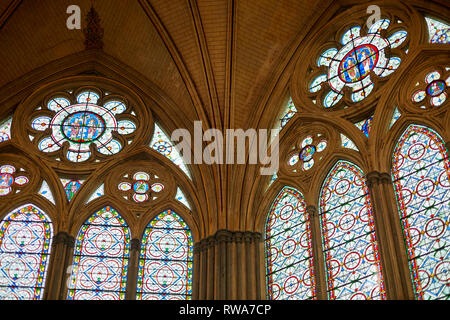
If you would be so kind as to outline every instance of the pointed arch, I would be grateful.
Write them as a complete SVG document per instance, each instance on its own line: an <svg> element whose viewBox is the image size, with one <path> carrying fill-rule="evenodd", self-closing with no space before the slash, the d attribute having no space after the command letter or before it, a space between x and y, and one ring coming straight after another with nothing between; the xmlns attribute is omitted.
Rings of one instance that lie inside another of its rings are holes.
<svg viewBox="0 0 450 320"><path fill-rule="evenodd" d="M330 171L322 186L320 197L320 217L323 241L323 248L326 266L326 271L328 286L328 295L330 299L365 299L382 300L386 299L385 289L379 255L373 215L371 201L363 172L359 167L352 163L340 160Z"/></svg>
<svg viewBox="0 0 450 320"><path fill-rule="evenodd" d="M427 127L413 124L407 128L399 139L392 158L392 173L394 186L407 253L416 299L445 299L448 295L448 272L450 256L449 252L450 238L450 232L448 224L450 209L450 164L448 151L438 133Z"/></svg>
<svg viewBox="0 0 450 320"><path fill-rule="evenodd" d="M83 225L80 230L76 239L74 255L72 267L72 274L70 278L68 297L69 300L122 300L125 298L131 235L127 224L120 214L110 206L106 206L92 215Z"/></svg>
<svg viewBox="0 0 450 320"><path fill-rule="evenodd" d="M49 217L40 209L32 204L26 204L10 212L0 223L0 300L39 300L43 298L44 289L53 236L53 226Z"/></svg>
<svg viewBox="0 0 450 320"><path fill-rule="evenodd" d="M192 300L193 251L193 238L189 227L181 217L181 216L172 210L165 210L150 222L144 232L142 239L139 261L137 287L137 300Z"/></svg>
<svg viewBox="0 0 450 320"><path fill-rule="evenodd" d="M283 299L303 300L316 298L311 236L310 217L306 210L306 203L302 194L294 188L284 186L273 203L267 218L265 242L266 264L267 293L268 299L274 300Z"/></svg>

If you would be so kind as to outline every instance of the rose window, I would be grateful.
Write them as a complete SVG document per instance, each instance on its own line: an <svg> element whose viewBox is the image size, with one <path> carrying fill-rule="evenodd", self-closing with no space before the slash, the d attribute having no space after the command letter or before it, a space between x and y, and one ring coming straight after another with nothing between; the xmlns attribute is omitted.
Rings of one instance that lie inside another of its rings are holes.
<svg viewBox="0 0 450 320"><path fill-rule="evenodd" d="M310 135L303 139L300 145L300 148L295 148L289 157L288 164L291 167L295 169L299 166L304 171L311 169L315 163L315 157L321 157L316 155L323 152L327 148L328 144L321 134L318 134L314 136Z"/></svg>
<svg viewBox="0 0 450 320"><path fill-rule="evenodd" d="M446 101L447 97L447 90L450 85L450 75L444 81L441 73L437 71L429 72L425 77L425 81L426 87L417 91L412 95L412 99L413 103L423 103L434 107L438 107L442 105ZM421 108L425 109L426 105L422 105Z"/></svg>
<svg viewBox="0 0 450 320"><path fill-rule="evenodd" d="M115 155L122 150L130 136L135 132L136 128L134 113L130 111L123 99L99 94L97 90L89 89L81 92L73 98L64 95L51 97L44 108L38 108L31 126L35 135L29 136L32 141L37 135L40 139L37 146L41 152L53 154L62 149L69 162L84 162L91 158L93 151L105 156ZM68 143L68 149L63 148L64 143Z"/></svg>
<svg viewBox="0 0 450 320"><path fill-rule="evenodd" d="M321 54L317 62L318 67L326 67L328 71L326 74L320 74L313 79L309 88L309 91L314 94L318 94L322 89L323 95L322 105L328 109L338 104L344 96L344 90L346 87L350 88L351 96L351 101L356 103L363 100L373 91L374 85L371 78L371 72L379 77L386 77L395 71L399 66L401 62L401 58L394 56L388 56L386 51L400 46L407 39L407 32L403 30L396 31L386 39L381 36L381 31L388 28L390 24L389 20L380 20L373 24L364 36L361 32L361 27L353 27L347 30L340 39L341 48L332 48L328 49ZM324 83L328 83L329 89L324 89Z"/></svg>
<svg viewBox="0 0 450 320"><path fill-rule="evenodd" d="M159 193L164 190L164 184L154 181L150 177L150 175L144 172L137 172L132 176L132 181L128 181L122 182L118 185L118 189L123 192L131 195L133 200L138 203L142 203L148 201L151 196Z"/></svg>
<svg viewBox="0 0 450 320"><path fill-rule="evenodd" d="M22 173L18 173L15 167L11 165L4 165L0 167L0 196L5 196L10 194L14 191L12 190L17 188L16 193L20 191L20 188L28 183L29 179Z"/></svg>

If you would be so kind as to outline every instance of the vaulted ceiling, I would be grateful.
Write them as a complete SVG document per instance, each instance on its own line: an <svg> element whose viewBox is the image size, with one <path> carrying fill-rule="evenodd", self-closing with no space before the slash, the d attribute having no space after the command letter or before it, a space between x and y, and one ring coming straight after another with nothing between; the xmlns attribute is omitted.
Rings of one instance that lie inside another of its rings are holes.
<svg viewBox="0 0 450 320"><path fill-rule="evenodd" d="M100 16L104 34L104 52L134 69L161 88L177 105L190 120L204 120L212 127L245 127L257 106L261 104L265 92L270 91L277 79L276 71L282 70L290 58L289 53L298 40L307 32L333 1L287 0L173 0L95 0L94 5ZM82 30L69 30L66 26L66 21L69 16L66 12L68 6L75 4L80 6L85 27L84 17L89 10L92 1L88 0L1 0L0 5L0 32L2 75L0 79L0 88L36 69L58 59L84 50L84 36Z"/></svg>

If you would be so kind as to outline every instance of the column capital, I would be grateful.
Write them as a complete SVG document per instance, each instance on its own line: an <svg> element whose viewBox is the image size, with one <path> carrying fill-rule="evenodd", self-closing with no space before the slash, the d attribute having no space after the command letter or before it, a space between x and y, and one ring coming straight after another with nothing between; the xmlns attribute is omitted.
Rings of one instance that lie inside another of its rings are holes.
<svg viewBox="0 0 450 320"><path fill-rule="evenodd" d="M66 232L58 232L53 238L53 246L55 246L59 244L63 244L71 248L75 247L74 246L75 240L71 235Z"/></svg>
<svg viewBox="0 0 450 320"><path fill-rule="evenodd" d="M387 184L392 183L392 179L390 174L389 173L374 171L372 171L367 174L366 173L367 187L371 187L377 184Z"/></svg>
<svg viewBox="0 0 450 320"><path fill-rule="evenodd" d="M232 241L238 243L242 243L243 241L244 236L242 232L233 232Z"/></svg>
<svg viewBox="0 0 450 320"><path fill-rule="evenodd" d="M306 208L306 212L312 217L316 217L318 215L318 211L316 207L317 206L312 205L308 205Z"/></svg>
<svg viewBox="0 0 450 320"><path fill-rule="evenodd" d="M232 235L233 235L231 231L222 229L216 232L215 236L214 236L219 243L224 242L231 242L232 240Z"/></svg>
<svg viewBox="0 0 450 320"><path fill-rule="evenodd" d="M252 241L253 236L252 232L244 232L243 236L244 240L244 242L249 243L253 242Z"/></svg>
<svg viewBox="0 0 450 320"><path fill-rule="evenodd" d="M194 252L200 252L210 247L212 247L220 243L232 243L230 242L239 243L245 242L247 243L256 242L260 242L263 238L262 234L258 232L246 231L233 231L222 229L216 232L215 234L203 239L198 242L194 244Z"/></svg>
<svg viewBox="0 0 450 320"><path fill-rule="evenodd" d="M138 251L139 253L141 241L139 239L135 238L131 240L130 245L130 249L133 251Z"/></svg>

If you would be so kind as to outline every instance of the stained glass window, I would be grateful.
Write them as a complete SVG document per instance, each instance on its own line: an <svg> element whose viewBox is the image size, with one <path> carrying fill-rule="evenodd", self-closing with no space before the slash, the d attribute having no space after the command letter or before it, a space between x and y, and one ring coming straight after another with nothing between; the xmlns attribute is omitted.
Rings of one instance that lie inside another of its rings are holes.
<svg viewBox="0 0 450 320"><path fill-rule="evenodd" d="M301 141L300 146L300 150L298 153L294 153L288 160L288 165L294 168L300 166L303 171L308 171L313 167L315 163L315 158L317 161L318 154L322 153L327 147L328 143L326 139L320 134L313 135L308 135Z"/></svg>
<svg viewBox="0 0 450 320"><path fill-rule="evenodd" d="M424 80L425 82L424 88L414 92L412 96L412 102L416 104L426 103L434 107L438 107L442 105L446 100L448 95L447 92L450 85L450 76L445 79L443 79L440 72L435 70L435 71L430 72L426 75ZM421 106L421 108L426 108L426 106Z"/></svg>
<svg viewBox="0 0 450 320"><path fill-rule="evenodd" d="M133 133L136 129L135 123L130 120L118 120L117 116L124 113L128 108L122 101L105 98L106 101L101 103L100 95L95 90L85 90L78 94L74 102L63 96L55 96L47 103L46 107L36 111L37 115L32 119L32 127L35 134L51 129L51 135L42 138L39 142L38 146L40 151L47 153L52 153L61 149L63 143L67 142L69 146L66 156L69 161L76 162L83 162L87 160L91 157L90 145L93 143L100 153L107 156L116 154L121 151L124 146L117 139L113 137L113 132L126 136ZM132 116L128 114L129 119Z"/></svg>
<svg viewBox="0 0 450 320"><path fill-rule="evenodd" d="M150 147L166 157L176 165L191 179L191 176L189 171L184 163L182 158L179 152L174 146L172 142L159 126L159 125L155 123L155 129L152 141L150 144Z"/></svg>
<svg viewBox="0 0 450 320"><path fill-rule="evenodd" d="M379 255L371 202L364 175L360 169L355 165L345 161L338 161L328 175L322 187L320 199L320 217L322 229L324 257L325 256L328 290L329 299L349 300L363 299L384 300L386 297Z"/></svg>
<svg viewBox="0 0 450 320"><path fill-rule="evenodd" d="M276 173L274 174L273 174L266 189L267 191L267 187L268 188L276 181L278 177L277 173Z"/></svg>
<svg viewBox="0 0 450 320"><path fill-rule="evenodd" d="M122 193L126 194L130 194L132 199L137 203L141 203L145 202L149 200L151 194L155 194L159 193L164 190L164 186L162 183L151 181L152 180L150 175L144 172L137 172L133 175L132 180L128 179L118 184L118 188Z"/></svg>
<svg viewBox="0 0 450 320"><path fill-rule="evenodd" d="M373 119L373 115L368 118L359 122L355 123L355 126L363 132L368 139L372 125Z"/></svg>
<svg viewBox="0 0 450 320"><path fill-rule="evenodd" d="M191 207L185 195L181 189L182 188L177 187L176 199L188 208L191 209Z"/></svg>
<svg viewBox="0 0 450 320"><path fill-rule="evenodd" d="M26 185L29 181L28 177L25 175L23 171L18 171L14 166L10 165L4 165L0 167L0 197L9 195L15 191L20 193L21 188Z"/></svg>
<svg viewBox="0 0 450 320"><path fill-rule="evenodd" d="M386 77L395 71L399 66L401 62L401 58L394 56L388 56L386 52L401 45L407 39L407 32L403 30L399 30L392 34L386 39L381 36L381 31L388 29L390 25L390 21L386 19L382 19L377 21L371 26L366 35L361 35L361 27L353 27L347 30L341 37L341 48L330 48L323 52L317 61L319 67L323 66L328 68L328 74L320 74L313 79L309 89L311 93L318 93L322 88L322 83L328 82L331 89L325 95L322 103L324 107L330 108L336 105L343 97L343 91L345 87L349 87L352 91L351 98L352 102L359 102L366 98L373 91L374 85L370 77L370 72L374 72L378 77Z"/></svg>
<svg viewBox="0 0 450 320"><path fill-rule="evenodd" d="M125 299L129 255L130 247L130 232L126 223L119 213L111 207L108 206L94 213L83 225L76 239L73 264L68 295L68 300L121 300Z"/></svg>
<svg viewBox="0 0 450 320"><path fill-rule="evenodd" d="M360 151L359 150L353 141L349 138L343 134L341 134L341 146L345 148L351 149L356 151Z"/></svg>
<svg viewBox="0 0 450 320"><path fill-rule="evenodd" d="M166 210L151 221L144 233L141 248L138 272L137 291L137 300L191 300L192 292L193 248L193 239L189 228L180 216L171 210Z"/></svg>
<svg viewBox="0 0 450 320"><path fill-rule="evenodd" d="M45 282L53 235L53 227L51 221L48 217L42 210L31 204L27 204L9 213L0 223L0 300L37 300L42 299L43 295Z"/></svg>
<svg viewBox="0 0 450 320"><path fill-rule="evenodd" d="M450 26L444 23L428 17L424 17L427 23L429 34L429 42L432 43L450 43Z"/></svg>
<svg viewBox="0 0 450 320"><path fill-rule="evenodd" d="M12 116L2 122L0 122L0 143L11 139L11 132Z"/></svg>
<svg viewBox="0 0 450 320"><path fill-rule="evenodd" d="M64 187L65 192L68 200L70 202L81 187L85 181L86 180L78 180L64 179L60 179Z"/></svg>
<svg viewBox="0 0 450 320"><path fill-rule="evenodd" d="M97 199L103 196L104 194L104 184L102 184L92 193L90 197L87 201L86 203L89 203L96 199Z"/></svg>
<svg viewBox="0 0 450 320"><path fill-rule="evenodd" d="M280 125L279 129L281 130L297 112L297 110L292 100L293 99L290 99L286 108L284 112L280 121L281 122Z"/></svg>
<svg viewBox="0 0 450 320"><path fill-rule="evenodd" d="M48 184L45 180L44 180L38 193L38 194L42 196L48 200L52 203L55 204L55 202L54 197Z"/></svg>
<svg viewBox="0 0 450 320"><path fill-rule="evenodd" d="M410 125L399 140L394 153L392 172L403 231L415 292L417 299L450 299L450 229L449 225L450 213L450 163L448 153L439 135L431 129L417 125Z"/></svg>
<svg viewBox="0 0 450 320"><path fill-rule="evenodd" d="M389 126L389 128L393 128L392 127L397 121L401 116L401 114L398 108L399 107L396 107L393 113Z"/></svg>
<svg viewBox="0 0 450 320"><path fill-rule="evenodd" d="M299 300L316 299L316 294L312 250L310 219L309 215L306 211L306 204L304 199L300 192L292 188L285 187L279 194L272 205L266 224L265 253L266 251L266 274L268 290L268 298L272 300Z"/></svg>

